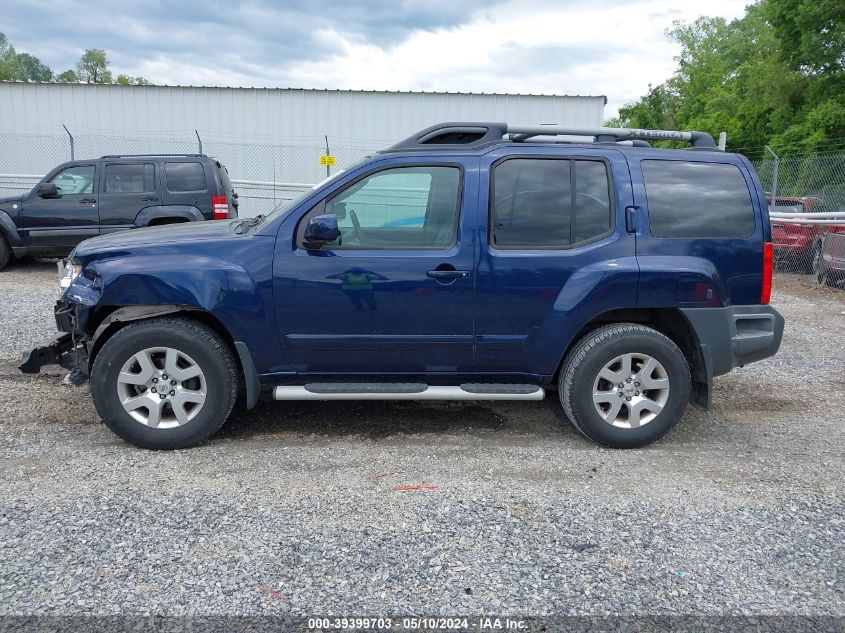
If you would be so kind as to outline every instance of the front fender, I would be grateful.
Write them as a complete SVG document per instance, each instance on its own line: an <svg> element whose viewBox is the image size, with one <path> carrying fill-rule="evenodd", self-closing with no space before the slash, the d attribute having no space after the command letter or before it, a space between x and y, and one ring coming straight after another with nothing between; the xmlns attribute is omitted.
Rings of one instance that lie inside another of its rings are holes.
<svg viewBox="0 0 845 633"><path fill-rule="evenodd" d="M68 299L99 307L107 306L176 305L209 312L222 322L235 340L244 340L239 338L254 322L265 318L264 307L255 279L244 267L218 257L196 254L187 256L176 253L157 253L152 254L127 256L94 261L87 267L86 274L97 281L89 284L73 284L68 292Z"/></svg>
<svg viewBox="0 0 845 633"><path fill-rule="evenodd" d="M11 247L16 248L24 245L22 240L17 230L17 227L8 213L0 209L0 231Z"/></svg>
<svg viewBox="0 0 845 633"><path fill-rule="evenodd" d="M285 361L279 342L272 297L272 240L260 239L204 241L193 244L160 244L143 248L142 252L114 251L91 254L83 260L84 268L65 293L64 299L76 306L78 329L87 336L93 336L100 323L116 310L174 309L207 313L225 330L231 340L244 342L251 353L256 367L260 372Z"/></svg>
<svg viewBox="0 0 845 633"><path fill-rule="evenodd" d="M136 217L134 223L137 228L149 226L150 222L156 219L168 218L179 218L188 221L202 221L206 219L198 208L188 205L161 205L147 207L141 210Z"/></svg>

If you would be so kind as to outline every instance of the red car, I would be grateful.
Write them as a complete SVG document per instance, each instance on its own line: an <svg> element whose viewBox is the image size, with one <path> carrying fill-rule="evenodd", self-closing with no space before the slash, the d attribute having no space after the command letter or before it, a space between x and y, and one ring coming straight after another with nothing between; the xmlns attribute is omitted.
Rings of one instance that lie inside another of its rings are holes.
<svg viewBox="0 0 845 633"><path fill-rule="evenodd" d="M820 269L823 239L828 227L821 224L802 225L783 220L772 220L772 238L775 261L808 273L818 273ZM790 213L810 213L821 210L822 202L819 198L807 197L777 196L775 200L775 211ZM768 198L769 207L772 211L771 198Z"/></svg>

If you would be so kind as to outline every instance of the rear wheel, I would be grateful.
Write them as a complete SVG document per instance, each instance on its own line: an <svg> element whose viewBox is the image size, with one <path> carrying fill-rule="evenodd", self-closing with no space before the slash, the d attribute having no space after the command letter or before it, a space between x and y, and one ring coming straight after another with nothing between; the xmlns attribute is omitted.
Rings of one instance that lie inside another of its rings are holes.
<svg viewBox="0 0 845 633"><path fill-rule="evenodd" d="M815 244L811 252L809 261L807 265L809 274L818 274L821 268L822 254L822 245L820 242Z"/></svg>
<svg viewBox="0 0 845 633"><path fill-rule="evenodd" d="M690 388L690 370L683 353L670 339L653 329L639 324L623 323L604 326L592 331L578 342L568 355L559 376L559 395L566 415L576 428L589 439L611 447L628 448L643 446L659 439L678 422L689 400Z"/></svg>
<svg viewBox="0 0 845 633"><path fill-rule="evenodd" d="M91 374L91 391L96 409L108 427L125 440L143 448L158 449L184 448L200 444L216 432L226 420L234 405L238 379L235 361L229 348L213 330L197 322L178 318L162 318L135 322L118 331L104 345L96 357Z"/></svg>

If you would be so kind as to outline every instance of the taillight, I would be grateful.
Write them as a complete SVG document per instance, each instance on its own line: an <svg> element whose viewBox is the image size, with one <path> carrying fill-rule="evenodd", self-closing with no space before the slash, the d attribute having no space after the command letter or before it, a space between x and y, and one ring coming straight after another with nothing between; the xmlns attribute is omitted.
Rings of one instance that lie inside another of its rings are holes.
<svg viewBox="0 0 845 633"><path fill-rule="evenodd" d="M766 304L770 303L772 285L773 265L773 248L771 242L765 242L763 246L763 261L761 299L761 304Z"/></svg>
<svg viewBox="0 0 845 633"><path fill-rule="evenodd" d="M212 215L214 220L223 219L228 219L229 215L229 208L227 196L223 195L215 195L211 197L212 205Z"/></svg>

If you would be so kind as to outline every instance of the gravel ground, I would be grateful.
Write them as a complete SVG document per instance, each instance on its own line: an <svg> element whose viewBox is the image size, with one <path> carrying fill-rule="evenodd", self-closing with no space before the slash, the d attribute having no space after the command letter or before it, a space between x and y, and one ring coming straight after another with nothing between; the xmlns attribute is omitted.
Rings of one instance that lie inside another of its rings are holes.
<svg viewBox="0 0 845 633"><path fill-rule="evenodd" d="M263 403L255 412L236 414L213 441L197 449L164 453L135 449L112 435L96 417L87 388L61 387L59 368L31 378L15 371L16 352L53 331L51 308L56 294L54 264L36 261L0 272L0 468L0 615L49 614L393 614L542 614L845 615L845 461L843 457L845 293L812 289L785 275L777 278L774 302L788 320L781 354L718 379L710 415L690 407L680 425L655 446L633 451L605 450L587 442L564 423L554 396L541 403ZM396 487L417 485L436 487L397 493Z"/></svg>

